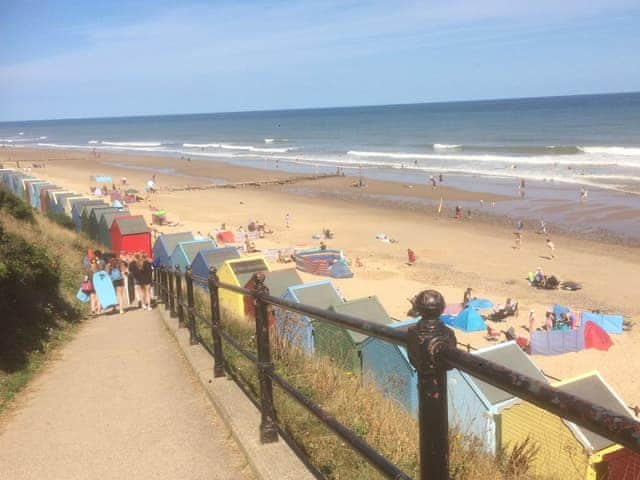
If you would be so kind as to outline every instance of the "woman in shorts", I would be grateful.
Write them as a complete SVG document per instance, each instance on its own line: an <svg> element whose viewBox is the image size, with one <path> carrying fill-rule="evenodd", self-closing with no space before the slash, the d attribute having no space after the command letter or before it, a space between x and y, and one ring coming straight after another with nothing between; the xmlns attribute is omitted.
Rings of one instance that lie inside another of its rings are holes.
<svg viewBox="0 0 640 480"><path fill-rule="evenodd" d="M119 313L122 314L124 313L124 279L122 274L122 270L121 266L122 262L118 259L112 259L108 267L108 272L112 281L118 302L119 309Z"/></svg>

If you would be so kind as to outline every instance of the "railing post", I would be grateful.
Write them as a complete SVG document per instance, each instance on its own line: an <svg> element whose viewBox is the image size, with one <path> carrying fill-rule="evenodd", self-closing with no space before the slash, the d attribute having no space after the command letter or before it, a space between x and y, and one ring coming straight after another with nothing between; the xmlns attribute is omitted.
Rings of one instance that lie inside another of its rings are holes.
<svg viewBox="0 0 640 480"><path fill-rule="evenodd" d="M410 360L418 374L419 416L420 480L449 480L449 437L447 391L447 370L437 357L443 348L449 346L456 349L456 335L438 319L439 315L443 312L445 305L444 299L440 293L432 290L426 290L419 293L413 300L413 309L421 318L419 322L408 329L407 349Z"/></svg>
<svg viewBox="0 0 640 480"><path fill-rule="evenodd" d="M178 327L183 328L186 326L185 319L183 303L182 275L180 270L180 266L176 264L175 269L175 278L176 284L175 288L176 292L176 298L178 318Z"/></svg>
<svg viewBox="0 0 640 480"><path fill-rule="evenodd" d="M273 364L271 360L268 319L269 309L269 305L258 296L255 300L256 334L257 343L258 363L257 363L260 388L261 415L260 434L260 441L263 443L271 443L278 440L278 434L275 422L275 413L273 401L273 393L272 380L270 375L273 371ZM259 272L254 275L254 290L257 295L269 295L268 289L264 284L265 277L263 273Z"/></svg>
<svg viewBox="0 0 640 480"><path fill-rule="evenodd" d="M195 317L195 305L194 301L193 280L191 268L188 266L185 273L187 292L187 304L188 306L187 311L188 319L189 337L190 345L194 345L198 343L197 338L196 332Z"/></svg>
<svg viewBox="0 0 640 480"><path fill-rule="evenodd" d="M168 288L170 317L173 318L177 317L176 307L175 302L175 291L174 287L176 274L175 271L170 271L168 284Z"/></svg>
<svg viewBox="0 0 640 480"><path fill-rule="evenodd" d="M166 267L163 267L162 275L163 293L163 300L165 311L169 310L169 295L168 286L170 270Z"/></svg>
<svg viewBox="0 0 640 480"><path fill-rule="evenodd" d="M219 303L219 292L217 270L215 267L210 267L209 274L208 285L210 297L211 323L211 330L214 358L214 378L225 376L224 369L224 361L221 338L220 334L221 322Z"/></svg>

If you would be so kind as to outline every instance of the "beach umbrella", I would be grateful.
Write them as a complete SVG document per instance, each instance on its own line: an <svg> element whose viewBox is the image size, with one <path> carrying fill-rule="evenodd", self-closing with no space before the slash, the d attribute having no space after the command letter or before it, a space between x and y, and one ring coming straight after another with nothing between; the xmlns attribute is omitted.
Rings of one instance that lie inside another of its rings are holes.
<svg viewBox="0 0 640 480"><path fill-rule="evenodd" d="M493 307L493 303L490 300L486 299L476 298L468 302L468 307L478 310L488 309Z"/></svg>

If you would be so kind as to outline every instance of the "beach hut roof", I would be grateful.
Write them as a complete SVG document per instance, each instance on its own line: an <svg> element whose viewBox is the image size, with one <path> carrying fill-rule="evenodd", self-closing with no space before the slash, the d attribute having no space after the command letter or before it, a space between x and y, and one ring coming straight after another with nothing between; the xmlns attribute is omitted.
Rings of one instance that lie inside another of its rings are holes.
<svg viewBox="0 0 640 480"><path fill-rule="evenodd" d="M179 243L181 249L185 255L188 265L190 265L193 261L200 250L209 249L216 246L216 245L212 240L209 239L205 240L195 240L180 242Z"/></svg>
<svg viewBox="0 0 640 480"><path fill-rule="evenodd" d="M201 250L197 255L201 255L204 259L206 263L209 267L215 267L217 268L221 265L227 260L241 257L236 247L221 247L219 248L213 248L205 250Z"/></svg>
<svg viewBox="0 0 640 480"><path fill-rule="evenodd" d="M602 406L616 413L633 418L633 417L623 401L611 388L604 380L596 370L583 375L557 383L554 386L563 391L574 395ZM572 430L579 432L578 438L588 450L590 448L595 451L599 451L609 447L616 443L575 424L565 421L570 426Z"/></svg>
<svg viewBox="0 0 640 480"><path fill-rule="evenodd" d="M121 215L125 216L129 216L130 214L128 210L124 210L120 211L116 210L114 211L109 211L101 212L100 215L99 221L101 224L103 220L109 229L110 229L114 219L118 216Z"/></svg>
<svg viewBox="0 0 640 480"><path fill-rule="evenodd" d="M295 296L298 302L307 305L313 306L319 308L326 309L333 305L334 305L343 301L330 281L323 281L313 283L298 285L288 288Z"/></svg>
<svg viewBox="0 0 640 480"><path fill-rule="evenodd" d="M510 341L475 351L473 354L490 361L511 369L521 374L526 375L544 383L548 383L545 376L533 362L527 354L525 354L515 341ZM515 396L481 380L475 378L469 375L490 404L494 406L515 397Z"/></svg>
<svg viewBox="0 0 640 480"><path fill-rule="evenodd" d="M339 303L329 308L337 313L349 315L367 320L379 324L384 325L389 324L392 320L376 296L371 296ZM349 330L347 330L354 343L358 344L369 338L367 335Z"/></svg>
<svg viewBox="0 0 640 480"><path fill-rule="evenodd" d="M142 233L149 232L150 230L144 220L143 215L136 215L134 216L128 216L116 217L114 220L114 224L117 223L121 235L126 235Z"/></svg>
<svg viewBox="0 0 640 480"><path fill-rule="evenodd" d="M171 254L176 247L178 243L184 242L193 241L194 238L192 232L179 232L175 233L162 234L157 241L161 246L162 245L168 254Z"/></svg>
<svg viewBox="0 0 640 480"><path fill-rule="evenodd" d="M90 216L91 215L95 217L97 222L99 222L104 214L116 212L120 211L119 210L113 207L108 206L105 208L99 208L93 209L92 208Z"/></svg>
<svg viewBox="0 0 640 480"><path fill-rule="evenodd" d="M255 258L250 258L235 260L231 260L227 262L237 279L240 286L245 286L254 273L261 271L269 271L268 267L264 258L260 257L253 257Z"/></svg>
<svg viewBox="0 0 640 480"><path fill-rule="evenodd" d="M91 215L92 211L96 208L110 208L108 205L100 200L101 201L91 201L86 203L82 205L81 209L81 215L88 217Z"/></svg>
<svg viewBox="0 0 640 480"><path fill-rule="evenodd" d="M292 268L290 269L277 270L269 272L265 272L265 285L268 289L270 295L278 297L282 296L286 289L294 285L298 285L303 282L296 269Z"/></svg>

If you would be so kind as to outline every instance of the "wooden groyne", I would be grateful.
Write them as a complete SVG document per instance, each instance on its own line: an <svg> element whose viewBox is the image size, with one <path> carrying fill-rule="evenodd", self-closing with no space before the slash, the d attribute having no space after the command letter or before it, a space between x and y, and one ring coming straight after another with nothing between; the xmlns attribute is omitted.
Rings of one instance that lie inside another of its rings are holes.
<svg viewBox="0 0 640 480"><path fill-rule="evenodd" d="M341 173L332 173L330 174L323 174L311 175L295 176L283 178L267 180L236 182L232 182L221 184L210 184L195 186L171 187L168 189L171 191L208 190L215 189L229 188L234 189L238 188L257 187L259 188L264 186L293 184L305 181L310 181L345 176Z"/></svg>

